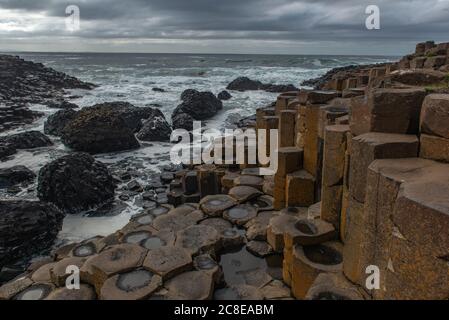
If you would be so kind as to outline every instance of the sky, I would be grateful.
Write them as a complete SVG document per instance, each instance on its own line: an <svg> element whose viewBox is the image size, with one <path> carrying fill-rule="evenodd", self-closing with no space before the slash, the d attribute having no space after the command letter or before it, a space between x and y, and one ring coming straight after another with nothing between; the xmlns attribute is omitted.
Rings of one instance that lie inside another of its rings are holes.
<svg viewBox="0 0 449 320"><path fill-rule="evenodd" d="M267 0L68 0L0 0L0 51L112 52L198 53L298 54L401 55L412 52L417 42L429 40L440 42L449 42L449 0ZM379 9L380 30L367 30L365 23L369 15L365 12L368 5L376 5ZM66 8L72 4L79 8L79 29L72 16L67 17Z"/></svg>

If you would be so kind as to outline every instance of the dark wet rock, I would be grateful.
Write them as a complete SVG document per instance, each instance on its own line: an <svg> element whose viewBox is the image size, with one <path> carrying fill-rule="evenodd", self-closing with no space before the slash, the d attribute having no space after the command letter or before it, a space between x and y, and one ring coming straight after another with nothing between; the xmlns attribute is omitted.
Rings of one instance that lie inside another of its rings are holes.
<svg viewBox="0 0 449 320"><path fill-rule="evenodd" d="M16 166L8 168L0 169L0 189L9 187L21 183L30 182L34 179L36 175L30 170L24 166Z"/></svg>
<svg viewBox="0 0 449 320"><path fill-rule="evenodd" d="M228 91L224 90L220 92L217 96L218 99L223 100L228 100L232 98L232 96Z"/></svg>
<svg viewBox="0 0 449 320"><path fill-rule="evenodd" d="M5 143L3 144L0 143L0 160L5 160L9 157L15 154L17 151L14 147L10 145Z"/></svg>
<svg viewBox="0 0 449 320"><path fill-rule="evenodd" d="M74 119L77 113L74 109L66 109L64 110L60 110L53 114L48 117L44 124L44 133L59 136L62 134L62 131L67 124Z"/></svg>
<svg viewBox="0 0 449 320"><path fill-rule="evenodd" d="M170 140L170 136L172 131L170 126L164 117L156 116L143 122L143 126L140 130L136 135L139 140L146 141L162 141L162 142Z"/></svg>
<svg viewBox="0 0 449 320"><path fill-rule="evenodd" d="M161 88L154 87L153 89L152 87L152 91L157 92L165 92L165 90Z"/></svg>
<svg viewBox="0 0 449 320"><path fill-rule="evenodd" d="M60 158L51 162L43 167L39 172L38 185L38 196L41 200L53 203L67 213L77 213L99 205L113 198L115 187L113 183L113 179L106 166L86 153L74 153Z"/></svg>
<svg viewBox="0 0 449 320"><path fill-rule="evenodd" d="M174 178L174 174L170 172L164 172L160 175L160 179L162 183L167 184L171 182ZM165 192L167 190L165 190L161 192Z"/></svg>
<svg viewBox="0 0 449 320"><path fill-rule="evenodd" d="M126 120L121 116L121 105L114 105L115 107L104 104L82 109L75 116L72 120L67 123L61 133L62 142L74 150L88 152L93 154L120 151L138 148L140 146L134 135L133 131L127 121L133 121L132 114L126 116L130 118Z"/></svg>
<svg viewBox="0 0 449 320"><path fill-rule="evenodd" d="M184 129L190 131L194 130L193 129L193 123L195 120L193 117L188 114L184 113L180 113L172 115L172 125L174 129Z"/></svg>
<svg viewBox="0 0 449 320"><path fill-rule="evenodd" d="M287 92L296 91L300 90L298 88L291 84L283 85L270 84L266 84L261 88L265 91L275 93L280 93Z"/></svg>
<svg viewBox="0 0 449 320"><path fill-rule="evenodd" d="M0 97L0 132L30 124L45 114L39 112L33 111L29 109L24 105L19 103L18 104L1 100L1 94ZM2 85L0 80L0 86Z"/></svg>
<svg viewBox="0 0 449 320"><path fill-rule="evenodd" d="M15 134L3 137L0 137L0 145L8 145L16 149L30 149L50 146L54 144L51 141L47 136L42 133L38 131L29 131L21 133Z"/></svg>
<svg viewBox="0 0 449 320"><path fill-rule="evenodd" d="M242 118L235 122L235 125L239 128L252 128L256 127L256 116L254 115L253 115L246 117Z"/></svg>
<svg viewBox="0 0 449 320"><path fill-rule="evenodd" d="M67 101L63 100L64 101L53 101L47 104L48 109L49 108L56 109L77 109L78 107L78 105L71 103Z"/></svg>
<svg viewBox="0 0 449 320"><path fill-rule="evenodd" d="M31 255L47 249L51 246L62 226L63 213L52 205L47 203L31 201L0 201L0 241L0 266L17 261L21 259L30 257Z"/></svg>
<svg viewBox="0 0 449 320"><path fill-rule="evenodd" d="M103 204L97 208L86 213L85 214L86 216L93 217L109 217L116 216L123 212L128 206L124 202L116 200L112 200L114 201L109 201Z"/></svg>
<svg viewBox="0 0 449 320"><path fill-rule="evenodd" d="M239 77L234 80L230 83L228 85L226 89L231 90L240 91L259 90L263 87L263 83L259 81L252 80L246 77Z"/></svg>
<svg viewBox="0 0 449 320"><path fill-rule="evenodd" d="M263 90L265 91L279 93L291 91L295 91L300 90L294 86L290 84L289 85L285 85L265 84L259 81L253 80L246 77L239 77L232 81L227 87L228 90L242 91Z"/></svg>
<svg viewBox="0 0 449 320"><path fill-rule="evenodd" d="M0 94L5 100L35 103L41 103L45 104L50 100L61 99L65 89L91 89L95 86L89 83L83 82L75 78L47 67L40 63L35 63L30 61L26 61L16 56L6 55L0 55Z"/></svg>
<svg viewBox="0 0 449 320"><path fill-rule="evenodd" d="M143 188L135 179L127 184L127 189L131 191L138 192L143 192Z"/></svg>
<svg viewBox="0 0 449 320"><path fill-rule="evenodd" d="M188 130L192 130L192 122L195 120L205 120L214 116L217 112L223 108L223 104L215 95L210 92L201 92L190 89L183 92L181 96L182 102L174 111L172 115L172 120L173 128L176 129L182 128Z"/></svg>

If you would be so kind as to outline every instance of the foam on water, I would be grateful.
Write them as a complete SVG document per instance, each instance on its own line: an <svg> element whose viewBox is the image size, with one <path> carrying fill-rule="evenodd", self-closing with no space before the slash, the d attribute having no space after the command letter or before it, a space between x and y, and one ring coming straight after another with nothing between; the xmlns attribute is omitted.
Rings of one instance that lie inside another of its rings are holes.
<svg viewBox="0 0 449 320"><path fill-rule="evenodd" d="M109 101L126 101L138 106L157 105L169 121L172 112L180 102L180 95L183 90L191 88L203 91L211 91L216 94L225 89L228 83L240 76L244 76L267 83L298 85L304 80L316 77L335 67L353 64L360 64L391 61L391 58L368 57L318 56L198 55L163 54L60 54L34 53L21 54L23 58L41 63L58 70L100 86L90 91L82 90L67 90L68 100L82 107ZM62 230L59 235L60 242L80 241L98 235L108 235L128 224L129 218L143 209L134 204L134 199L125 202L127 206L119 215L99 217L82 214L69 215L65 218ZM169 164L170 143L142 143L141 149L119 153L98 155L95 158L111 166L123 162L138 166L143 170L149 172L158 172L161 165ZM223 102L224 107L214 118L205 122L206 127L223 129L228 118L238 118L252 115L258 107L264 106L275 100L277 94L261 91L233 92L231 100ZM51 137L55 146L33 150L22 150L11 160L0 163L0 168L10 167L16 165L24 165L36 173L47 163L70 152L56 137ZM44 117L30 125L1 134L5 135L30 130L43 131L43 125L47 116L59 110L40 105L32 105L31 109L45 113ZM18 193L19 198L36 199L36 185L34 184ZM165 92L152 91L153 87L162 88ZM10 198L10 195L0 193L0 198Z"/></svg>

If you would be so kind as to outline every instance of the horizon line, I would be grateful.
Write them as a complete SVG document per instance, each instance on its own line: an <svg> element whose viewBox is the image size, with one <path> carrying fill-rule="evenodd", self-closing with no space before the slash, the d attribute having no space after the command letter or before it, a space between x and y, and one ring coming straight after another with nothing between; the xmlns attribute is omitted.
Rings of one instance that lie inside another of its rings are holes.
<svg viewBox="0 0 449 320"><path fill-rule="evenodd" d="M0 51L1 54L22 53L37 53L60 54L156 54L189 55L250 55L273 56L334 56L332 57L339 56L346 57L350 56L365 57L400 57L403 55L381 55L359 54L318 54L314 53L309 54L301 53L296 54L294 53L232 53L215 53L207 52L203 53L193 52L132 52L120 51L116 52L92 51L34 51L30 50L22 51L9 50L5 51Z"/></svg>

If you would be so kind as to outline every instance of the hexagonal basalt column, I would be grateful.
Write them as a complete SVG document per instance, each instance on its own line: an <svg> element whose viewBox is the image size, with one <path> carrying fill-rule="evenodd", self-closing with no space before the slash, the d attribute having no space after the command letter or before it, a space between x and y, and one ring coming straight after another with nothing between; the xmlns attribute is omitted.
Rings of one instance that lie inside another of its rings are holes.
<svg viewBox="0 0 449 320"><path fill-rule="evenodd" d="M214 253L219 248L220 244L220 236L216 229L212 227L205 225L194 225L182 230L177 232L176 241L174 245L185 249L192 255L196 255L201 252L202 253Z"/></svg>
<svg viewBox="0 0 449 320"><path fill-rule="evenodd" d="M52 291L44 300L65 300L63 301L72 300L76 301L85 300L95 300L96 298L95 290L91 286L84 284L80 284L80 288L75 290L64 287L58 288Z"/></svg>
<svg viewBox="0 0 449 320"><path fill-rule="evenodd" d="M13 297L13 300L42 300L46 298L54 288L54 286L50 284L46 283L34 283L34 284L28 287Z"/></svg>
<svg viewBox="0 0 449 320"><path fill-rule="evenodd" d="M174 276L190 269L192 265L192 259L189 251L185 249L179 247L169 246L158 248L149 252L143 264L143 267L161 276L164 281Z"/></svg>
<svg viewBox="0 0 449 320"><path fill-rule="evenodd" d="M200 207L206 215L213 216L221 216L224 211L236 205L237 205L237 201L233 198L227 195L209 195L200 200Z"/></svg>
<svg viewBox="0 0 449 320"><path fill-rule="evenodd" d="M286 226L284 233L284 243L286 247L292 247L297 244L305 246L318 244L335 239L336 235L337 235L335 229L331 224L319 219L310 220L308 219L300 219L295 222Z"/></svg>
<svg viewBox="0 0 449 320"><path fill-rule="evenodd" d="M238 187L234 187L229 191L229 195L239 202L240 204L258 197L262 195L262 192L261 192L257 189L253 187L245 186L236 186Z"/></svg>
<svg viewBox="0 0 449 320"><path fill-rule="evenodd" d="M252 206L247 204L243 204L234 207L223 212L223 218L228 220L233 223L240 226L245 224L252 219L254 219L257 215L257 209Z"/></svg>
<svg viewBox="0 0 449 320"><path fill-rule="evenodd" d="M348 281L342 274L338 273L321 273L315 280L310 288L307 293L305 299L308 300L365 300L362 292L363 291Z"/></svg>
<svg viewBox="0 0 449 320"><path fill-rule="evenodd" d="M209 272L203 271L191 271L179 275L171 279L165 283L165 287L168 291L165 297L170 300L208 300L212 298L214 287L214 281L213 276Z"/></svg>
<svg viewBox="0 0 449 320"><path fill-rule="evenodd" d="M143 269L137 269L127 272L118 274L106 280L101 289L100 295L100 299L105 300L140 300L148 298L162 286L162 281L161 277Z"/></svg>
<svg viewBox="0 0 449 320"><path fill-rule="evenodd" d="M328 242L323 244L303 247L298 245L294 247L291 280L291 284L293 295L298 299L304 299L308 291L319 274L323 272L330 272L332 273L341 272L343 259L342 252L342 244L335 242Z"/></svg>
<svg viewBox="0 0 449 320"><path fill-rule="evenodd" d="M135 269L141 266L145 257L147 250L138 245L132 244L122 244L118 245L115 245L108 248L98 255L88 259L84 265L80 270L82 279L84 270L88 275L87 278L95 287L98 294L104 282L110 277L116 274L126 272L130 270Z"/></svg>

